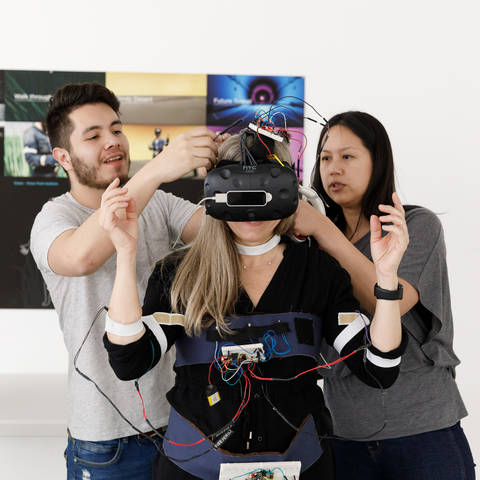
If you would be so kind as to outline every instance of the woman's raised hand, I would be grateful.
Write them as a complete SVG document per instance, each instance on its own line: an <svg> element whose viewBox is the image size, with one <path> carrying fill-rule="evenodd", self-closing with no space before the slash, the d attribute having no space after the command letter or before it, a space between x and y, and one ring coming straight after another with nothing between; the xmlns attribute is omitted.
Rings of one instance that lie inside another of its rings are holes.
<svg viewBox="0 0 480 480"><path fill-rule="evenodd" d="M398 267L409 242L409 237L405 217L405 212L397 194L395 192L392 194L393 206L380 204L378 208L384 215L378 216L372 215L370 219L371 241L371 253L377 272L377 276L388 277L397 276ZM382 230L389 233L382 237Z"/></svg>
<svg viewBox="0 0 480 480"><path fill-rule="evenodd" d="M112 242L117 252L135 252L137 247L138 231L138 223L135 200L128 195L128 188L119 186L120 181L117 177L107 188L102 196L99 219L99 223L109 235Z"/></svg>

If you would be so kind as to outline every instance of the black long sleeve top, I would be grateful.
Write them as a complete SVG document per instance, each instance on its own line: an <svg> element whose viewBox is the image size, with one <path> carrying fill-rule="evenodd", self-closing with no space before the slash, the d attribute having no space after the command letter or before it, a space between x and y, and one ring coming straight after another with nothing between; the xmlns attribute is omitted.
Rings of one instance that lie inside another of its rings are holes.
<svg viewBox="0 0 480 480"><path fill-rule="evenodd" d="M245 291L241 290L235 311L239 315L266 313L303 312L319 315L323 322L323 335L328 344L340 349L338 353L343 356L366 344L368 337L368 327L343 322L340 313L359 312L359 305L353 294L348 273L340 267L337 261L323 251L305 244L294 244L287 241L283 259L255 308ZM237 453L285 451L297 432L288 423L298 427L309 414L313 416L318 434L325 435L331 433L330 416L325 406L322 391L317 385L318 375L316 370L289 382L268 382L252 379L250 401L234 425L234 433L221 447L226 450ZM207 401L209 363L176 367L176 384L167 395L170 405L207 435L212 434L232 420L242 400L244 384L240 381L234 387L225 383L216 369L212 369L212 382L220 393L221 401L212 408ZM104 341L112 368L120 379L127 380L139 378L157 363L161 356L159 340L147 326L146 333L137 341L124 346L112 344L105 335ZM406 347L404 334L401 345L393 351L383 353L371 346L360 350L344 361L360 380L374 388L387 388L394 382L399 372L399 357ZM167 260L166 267L157 266L150 278L143 306L143 316L158 312L170 312L169 289L175 270L175 264ZM263 377L288 378L316 366L314 358L294 355L283 358L274 358L264 363L257 364L256 374ZM182 326L162 326L169 349L178 338L186 334Z"/></svg>

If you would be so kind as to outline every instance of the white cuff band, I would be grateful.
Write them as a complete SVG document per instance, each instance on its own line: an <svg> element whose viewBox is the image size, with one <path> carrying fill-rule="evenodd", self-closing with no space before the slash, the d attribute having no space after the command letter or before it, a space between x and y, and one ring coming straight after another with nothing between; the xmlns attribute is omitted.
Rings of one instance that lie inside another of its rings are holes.
<svg viewBox="0 0 480 480"><path fill-rule="evenodd" d="M166 353L168 346L167 338L161 326L153 316L156 314L142 317L143 322L148 326L157 339L159 343L162 357Z"/></svg>
<svg viewBox="0 0 480 480"><path fill-rule="evenodd" d="M401 357L399 357L392 359L387 359L383 357L381 357L373 353L369 350L367 348L366 357L372 364L373 364L379 367L384 368L391 368L395 367L399 365L401 361Z"/></svg>
<svg viewBox="0 0 480 480"><path fill-rule="evenodd" d="M340 354L347 343L370 323L367 317L363 318L358 312L356 319L352 322L345 328L341 332L336 338L333 345L336 351Z"/></svg>
<svg viewBox="0 0 480 480"><path fill-rule="evenodd" d="M119 336L132 336L142 332L144 327L142 319L140 319L134 323L126 324L120 323L115 321L109 317L108 312L105 318L105 331Z"/></svg>

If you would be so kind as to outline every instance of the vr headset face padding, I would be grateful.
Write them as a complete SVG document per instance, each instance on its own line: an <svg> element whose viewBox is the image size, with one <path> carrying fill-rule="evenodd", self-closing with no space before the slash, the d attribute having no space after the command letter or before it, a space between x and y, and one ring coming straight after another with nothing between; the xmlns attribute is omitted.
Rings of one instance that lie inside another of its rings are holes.
<svg viewBox="0 0 480 480"><path fill-rule="evenodd" d="M207 174L204 185L204 194L208 199L205 204L207 214L217 219L228 221L261 221L281 219L290 216L296 211L298 204L298 182L294 171L289 167L283 167L270 161L253 166L248 166L235 162L220 162L218 166Z"/></svg>

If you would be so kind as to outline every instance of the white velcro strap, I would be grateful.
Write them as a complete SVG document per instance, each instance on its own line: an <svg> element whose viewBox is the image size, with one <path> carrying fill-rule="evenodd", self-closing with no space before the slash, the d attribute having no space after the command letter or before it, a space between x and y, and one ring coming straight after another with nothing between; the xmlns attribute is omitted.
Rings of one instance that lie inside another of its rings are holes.
<svg viewBox="0 0 480 480"><path fill-rule="evenodd" d="M395 367L399 365L401 361L401 357L399 357L392 359L387 359L379 356L373 353L369 350L367 348L366 357L372 364L373 364L379 367L384 368L390 368Z"/></svg>
<svg viewBox="0 0 480 480"><path fill-rule="evenodd" d="M162 357L166 353L168 346L167 338L160 324L156 320L153 315L152 315L142 317L143 322L148 326L157 339L159 343Z"/></svg>
<svg viewBox="0 0 480 480"><path fill-rule="evenodd" d="M105 331L119 336L132 336L142 332L144 327L141 319L133 323L127 324L120 323L115 321L109 317L107 312L105 319Z"/></svg>
<svg viewBox="0 0 480 480"><path fill-rule="evenodd" d="M340 354L342 350L349 341L359 332L367 326L368 326L370 322L368 318L357 313L357 318L348 325L336 338L333 345L336 351Z"/></svg>

